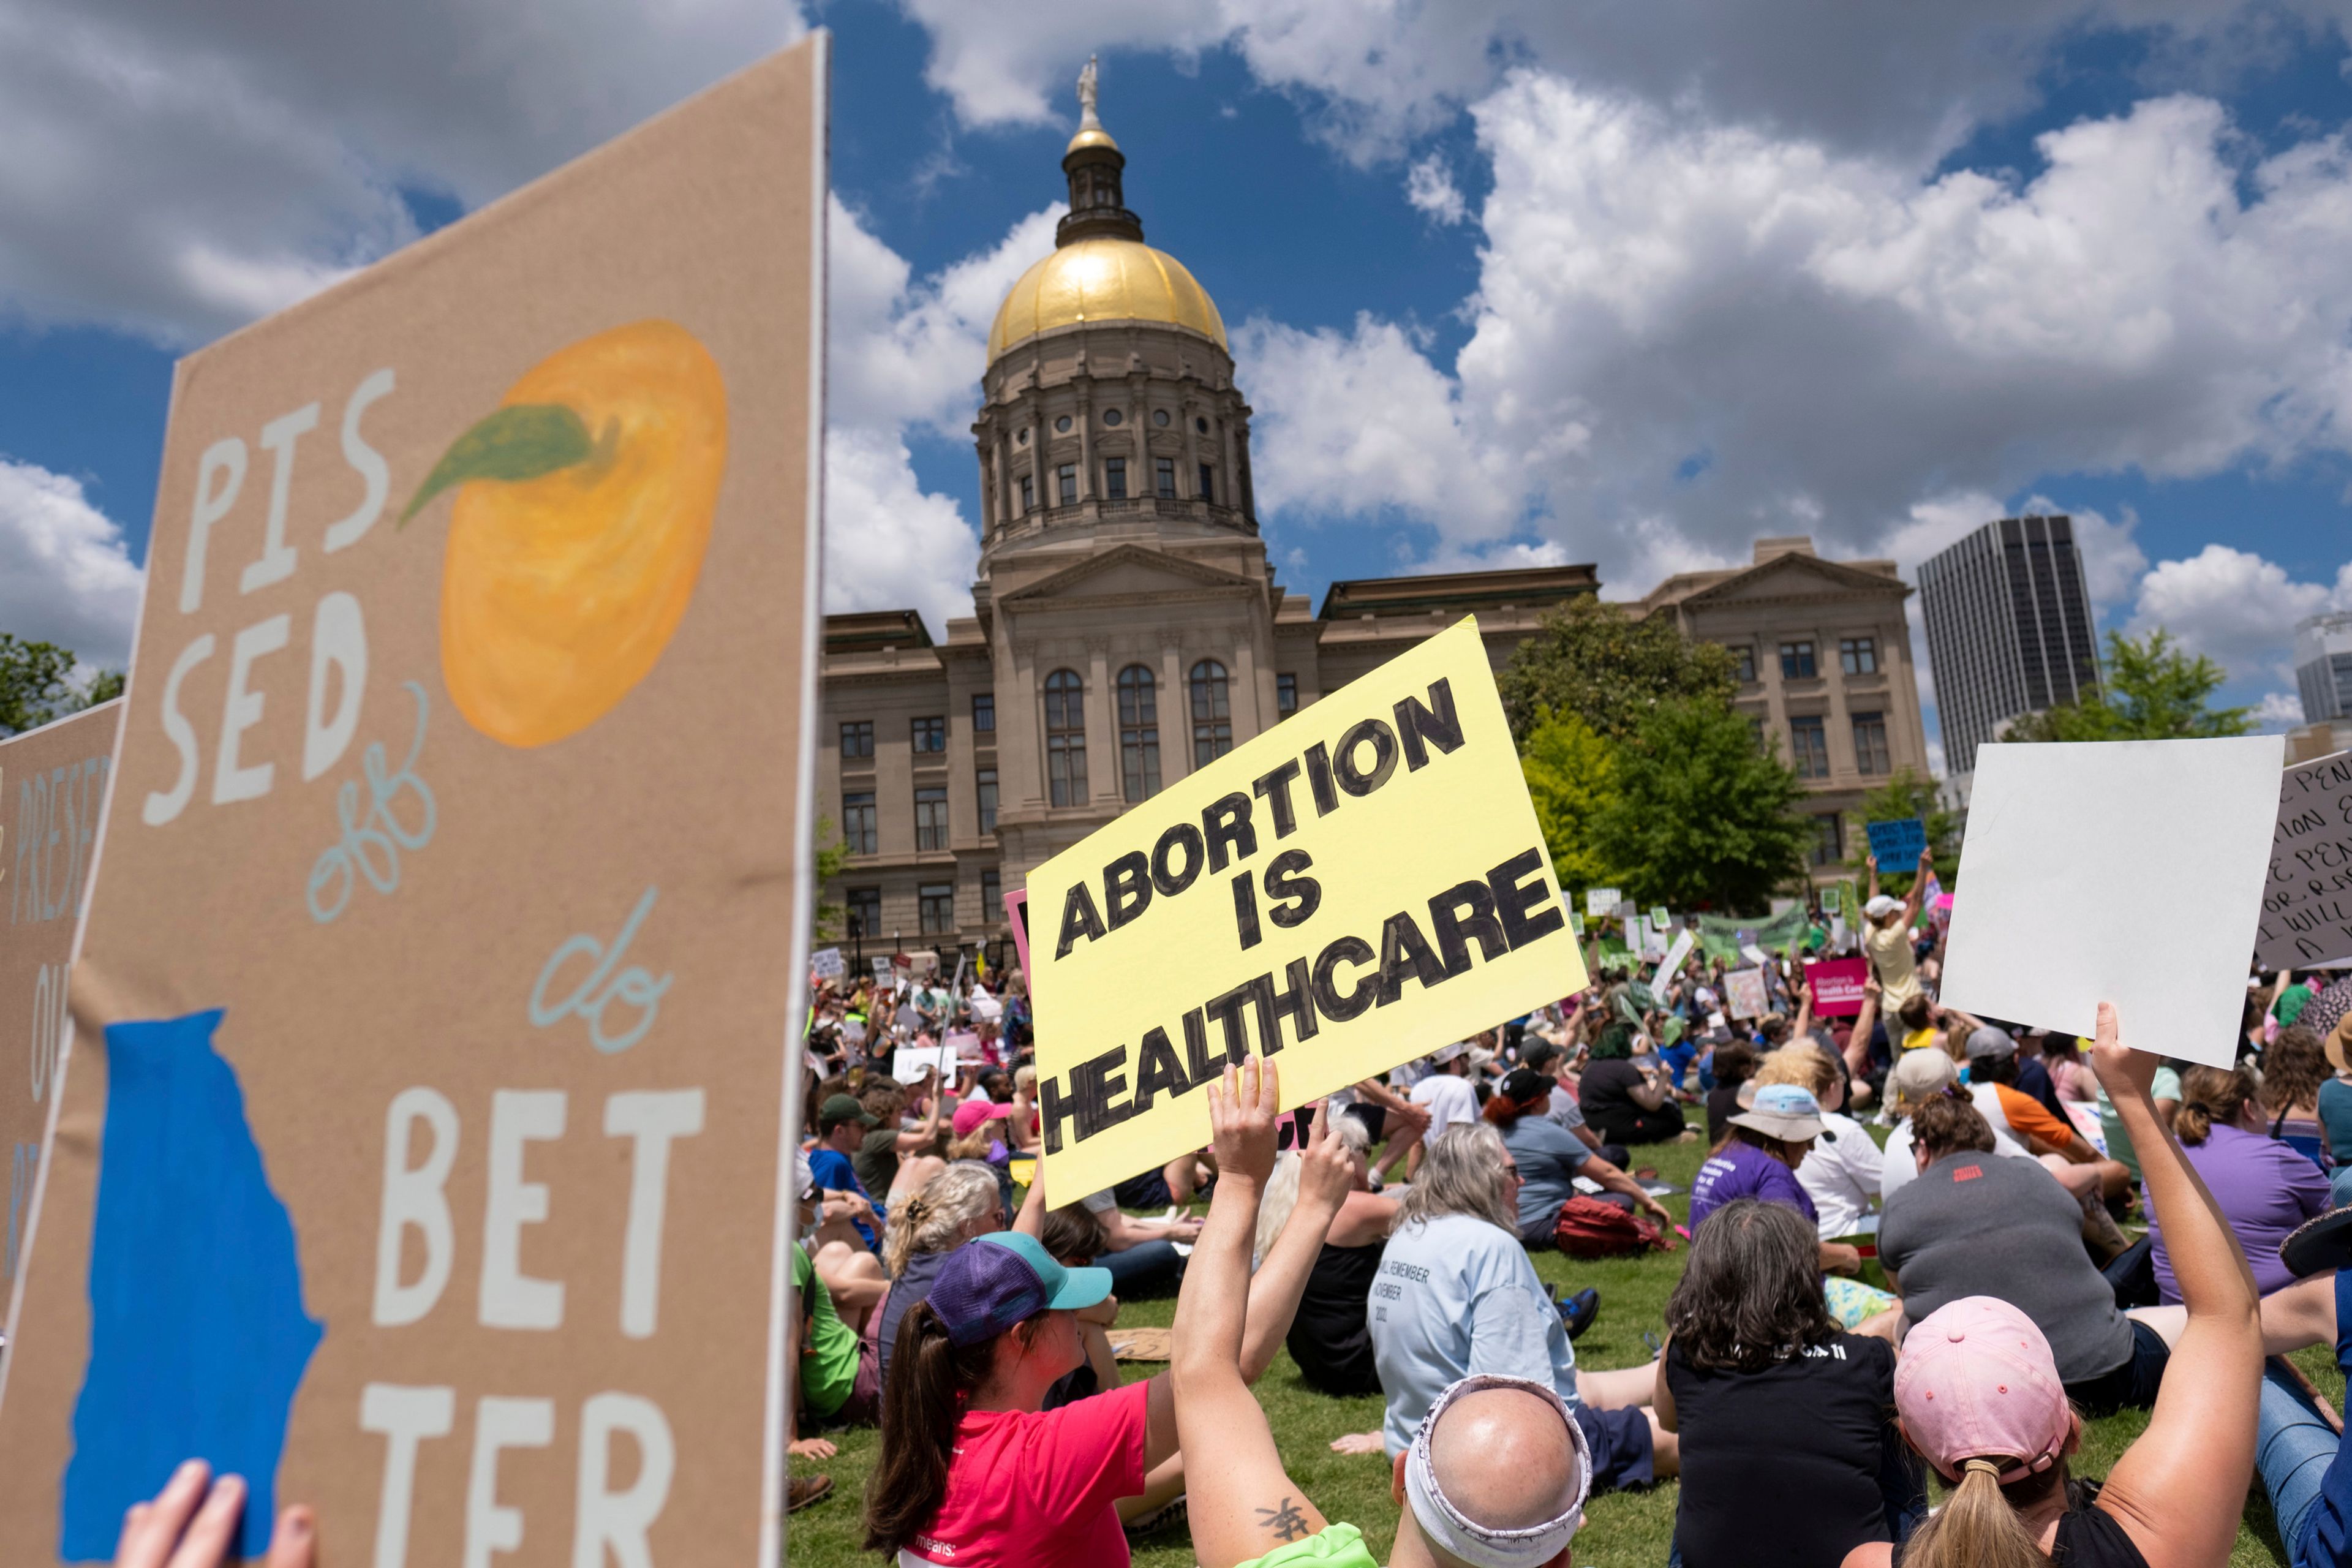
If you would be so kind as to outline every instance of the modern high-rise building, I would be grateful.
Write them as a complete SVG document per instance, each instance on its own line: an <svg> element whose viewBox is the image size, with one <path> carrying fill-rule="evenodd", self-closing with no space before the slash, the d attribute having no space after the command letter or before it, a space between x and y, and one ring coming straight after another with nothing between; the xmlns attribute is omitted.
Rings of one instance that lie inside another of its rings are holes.
<svg viewBox="0 0 2352 1568"><path fill-rule="evenodd" d="M2295 626L2294 651L2305 722L2315 725L2352 717L2352 612L2313 616Z"/></svg>
<svg viewBox="0 0 2352 1568"><path fill-rule="evenodd" d="M2080 699L2097 680L2096 646L2091 607L2069 517L2063 516L2009 518L1984 525L1921 564L1918 583L1948 773L1956 776L1971 773L1978 746L1997 738L2003 724L2021 715Z"/></svg>

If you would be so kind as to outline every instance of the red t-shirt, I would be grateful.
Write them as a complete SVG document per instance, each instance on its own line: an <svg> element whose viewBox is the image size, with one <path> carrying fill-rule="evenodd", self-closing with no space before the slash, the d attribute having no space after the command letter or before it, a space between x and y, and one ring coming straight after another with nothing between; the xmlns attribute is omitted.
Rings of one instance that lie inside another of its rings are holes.
<svg viewBox="0 0 2352 1568"><path fill-rule="evenodd" d="M1114 1501L1143 1491L1149 1382L1139 1382L1046 1412L967 1412L960 1423L944 1499L937 1517L902 1551L901 1560L972 1568L1118 1568L1132 1560Z"/></svg>

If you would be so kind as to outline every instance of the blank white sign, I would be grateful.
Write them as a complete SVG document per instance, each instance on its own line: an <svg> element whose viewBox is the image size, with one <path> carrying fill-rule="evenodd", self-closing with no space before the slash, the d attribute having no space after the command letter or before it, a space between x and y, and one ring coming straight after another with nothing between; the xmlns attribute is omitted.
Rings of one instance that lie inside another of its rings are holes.
<svg viewBox="0 0 2352 1568"><path fill-rule="evenodd" d="M2255 931L2270 858L2285 744L2282 736L2087 743L2003 743L1979 748L1940 994L1946 1004L1979 1016L2090 1037L2101 1000L2115 1003L2126 1045L2220 1068L2234 1060Z"/></svg>

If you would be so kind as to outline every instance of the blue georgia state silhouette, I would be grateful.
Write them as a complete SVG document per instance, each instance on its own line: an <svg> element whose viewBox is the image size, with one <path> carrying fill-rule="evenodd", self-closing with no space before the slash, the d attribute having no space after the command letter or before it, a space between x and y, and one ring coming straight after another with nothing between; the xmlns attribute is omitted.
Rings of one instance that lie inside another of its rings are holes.
<svg viewBox="0 0 2352 1568"><path fill-rule="evenodd" d="M61 1486L60 1556L69 1562L110 1562L126 1509L156 1494L180 1462L194 1456L250 1485L238 1548L249 1559L265 1555L276 1510L275 1481L292 1400L324 1330L305 1310L299 1249L289 1213L270 1185L235 1071L213 1047L225 1011L215 1009L169 1020L113 1024L105 1030L108 1090L89 1264L90 1351L73 1418L74 1450Z"/></svg>

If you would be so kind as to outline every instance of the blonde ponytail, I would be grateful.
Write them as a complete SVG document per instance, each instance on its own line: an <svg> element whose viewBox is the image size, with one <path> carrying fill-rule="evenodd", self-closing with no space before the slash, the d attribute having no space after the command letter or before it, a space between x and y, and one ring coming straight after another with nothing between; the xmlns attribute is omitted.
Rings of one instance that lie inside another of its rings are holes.
<svg viewBox="0 0 2352 1568"><path fill-rule="evenodd" d="M1904 1568L2051 1568L2052 1560L2044 1554L2003 1492L1999 1479L2000 1463L1993 1459L1971 1458L1965 1462L1959 1484L1948 1494L1942 1508L1918 1528L1903 1551Z"/></svg>

